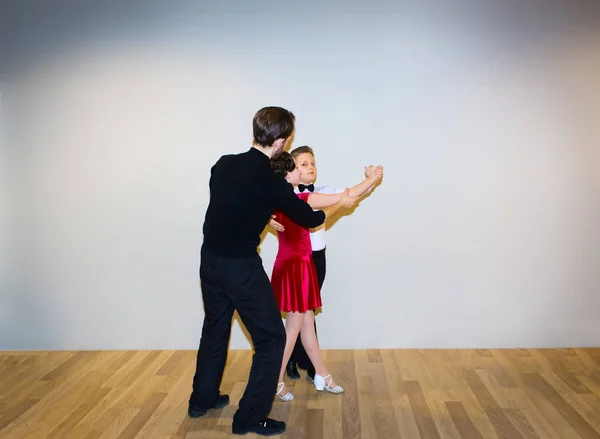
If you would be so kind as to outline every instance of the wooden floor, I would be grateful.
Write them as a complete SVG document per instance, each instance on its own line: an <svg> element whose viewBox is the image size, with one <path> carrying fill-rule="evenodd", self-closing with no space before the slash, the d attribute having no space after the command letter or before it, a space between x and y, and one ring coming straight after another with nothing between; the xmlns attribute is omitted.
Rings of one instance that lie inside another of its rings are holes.
<svg viewBox="0 0 600 439"><path fill-rule="evenodd" d="M271 416L288 422L288 430L283 437L316 439L387 438L426 439L448 438L555 439L600 439L600 349L557 349L553 350L401 350L329 351L325 353L327 362L336 379L347 391L342 395L319 393L305 380L289 381L297 398L291 403L275 402ZM233 403L223 410L211 411L204 417L196 420L187 419L186 412L196 353L188 351L139 351L123 352L102 351L98 352L0 352L0 439L44 438L73 439L143 438L164 439L222 438L231 437L231 419L245 387L251 359L250 351L230 352L222 390L230 394Z"/></svg>

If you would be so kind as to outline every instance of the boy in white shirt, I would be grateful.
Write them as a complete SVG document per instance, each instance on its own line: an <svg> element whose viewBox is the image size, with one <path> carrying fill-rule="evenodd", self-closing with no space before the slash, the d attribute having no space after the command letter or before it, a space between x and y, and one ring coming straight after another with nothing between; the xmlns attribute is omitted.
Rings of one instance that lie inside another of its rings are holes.
<svg viewBox="0 0 600 439"><path fill-rule="evenodd" d="M297 192L307 191L328 194L340 193L344 192L345 188L334 188L327 186L313 186L317 176L317 168L313 150L308 146L300 146L290 152L300 170L300 178L301 182L298 186ZM326 275L326 258L325 254L326 244L326 234L325 222L320 227L311 230L310 234L312 249L312 257L315 264L319 285L321 289ZM298 367L306 370L309 377L313 379L315 374L315 370L301 342L299 336L286 369L287 376L293 379L300 378ZM361 196L373 189L373 183L369 184L368 176L364 181L351 188L352 196ZM283 231L283 227L273 218L268 225L277 231ZM382 166L376 166L377 175L384 175Z"/></svg>

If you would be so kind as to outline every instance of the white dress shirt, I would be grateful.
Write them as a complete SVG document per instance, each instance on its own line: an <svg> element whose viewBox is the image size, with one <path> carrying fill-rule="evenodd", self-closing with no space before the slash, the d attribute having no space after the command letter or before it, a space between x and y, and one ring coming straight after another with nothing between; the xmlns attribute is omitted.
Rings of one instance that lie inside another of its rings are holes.
<svg viewBox="0 0 600 439"><path fill-rule="evenodd" d="M310 233L312 251L319 251L325 249L326 245L326 226L325 221L320 227ZM332 194L343 193L345 189L340 189L327 186L315 186L314 192L317 193L328 194ZM298 189L296 187L295 191L298 193Z"/></svg>

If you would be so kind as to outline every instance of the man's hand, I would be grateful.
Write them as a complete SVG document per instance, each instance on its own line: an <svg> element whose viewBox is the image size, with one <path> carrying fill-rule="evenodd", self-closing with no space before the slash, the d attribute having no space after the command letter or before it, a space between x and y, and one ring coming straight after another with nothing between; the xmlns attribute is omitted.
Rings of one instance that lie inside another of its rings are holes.
<svg viewBox="0 0 600 439"><path fill-rule="evenodd" d="M285 230L283 226L279 223L276 220L275 222L276 215L273 215L268 225L278 232L282 232Z"/></svg>

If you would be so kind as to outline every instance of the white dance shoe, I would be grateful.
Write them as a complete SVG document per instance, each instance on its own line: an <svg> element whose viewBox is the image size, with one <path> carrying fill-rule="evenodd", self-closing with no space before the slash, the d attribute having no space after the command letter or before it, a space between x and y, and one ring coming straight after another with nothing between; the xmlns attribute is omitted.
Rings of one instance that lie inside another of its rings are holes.
<svg viewBox="0 0 600 439"><path fill-rule="evenodd" d="M276 394L282 401L288 402L293 400L294 399L294 395L289 391L284 395L280 395L280 394L283 390L285 387L285 383L283 382L279 382L277 388L278 390Z"/></svg>
<svg viewBox="0 0 600 439"><path fill-rule="evenodd" d="M337 385L334 388L330 387L333 380L331 373L325 377L319 376L321 375L316 374L314 378L314 384L317 391L321 391L326 390L331 393L338 394L343 392L345 390L341 386Z"/></svg>

